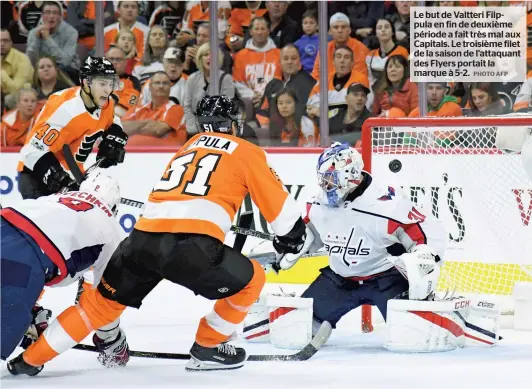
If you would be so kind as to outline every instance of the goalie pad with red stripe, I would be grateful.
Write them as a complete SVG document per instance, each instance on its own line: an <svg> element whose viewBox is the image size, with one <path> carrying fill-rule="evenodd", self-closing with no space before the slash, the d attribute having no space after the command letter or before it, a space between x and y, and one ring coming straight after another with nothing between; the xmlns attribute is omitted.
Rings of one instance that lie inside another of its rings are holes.
<svg viewBox="0 0 532 389"><path fill-rule="evenodd" d="M453 350L458 347L473 346L489 347L497 343L499 339L499 311L495 304L486 301L459 298L451 300L434 301L388 300L387 315L387 339L384 348L396 352L440 352Z"/></svg>

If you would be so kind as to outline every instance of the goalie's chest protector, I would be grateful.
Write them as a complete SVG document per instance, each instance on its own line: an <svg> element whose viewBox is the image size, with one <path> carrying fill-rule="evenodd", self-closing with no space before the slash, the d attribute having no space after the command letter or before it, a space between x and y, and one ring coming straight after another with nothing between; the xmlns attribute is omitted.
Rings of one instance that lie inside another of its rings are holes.
<svg viewBox="0 0 532 389"><path fill-rule="evenodd" d="M367 276L383 272L394 266L385 259L390 255L386 248L400 241L388 232L398 222L393 219L392 215L401 199L397 199L381 190L376 185L371 184L362 195L351 201L346 201L337 208L331 208L326 205L326 199L321 196L314 199L310 206L308 217L319 233L326 250L329 254L329 264L332 270L343 277L360 276Z"/></svg>

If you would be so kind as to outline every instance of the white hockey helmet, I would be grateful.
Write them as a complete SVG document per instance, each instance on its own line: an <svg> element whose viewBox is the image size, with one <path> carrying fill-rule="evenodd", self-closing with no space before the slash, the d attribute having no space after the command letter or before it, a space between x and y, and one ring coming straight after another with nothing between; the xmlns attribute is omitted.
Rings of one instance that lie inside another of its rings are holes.
<svg viewBox="0 0 532 389"><path fill-rule="evenodd" d="M88 176L86 180L81 183L79 190L92 193L110 207L114 214L116 215L117 206L120 202L120 191L118 181L107 173L106 171L100 168L95 168Z"/></svg>
<svg viewBox="0 0 532 389"><path fill-rule="evenodd" d="M320 155L317 166L318 184L326 194L329 207L338 207L340 203L350 191L357 187L362 180L362 175L363 163L362 156L354 149L345 143L335 142Z"/></svg>

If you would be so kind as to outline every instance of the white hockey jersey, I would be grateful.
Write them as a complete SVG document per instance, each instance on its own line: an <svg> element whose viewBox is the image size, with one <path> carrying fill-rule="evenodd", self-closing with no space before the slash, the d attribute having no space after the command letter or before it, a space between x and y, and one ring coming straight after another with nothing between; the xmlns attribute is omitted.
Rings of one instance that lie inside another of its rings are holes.
<svg viewBox="0 0 532 389"><path fill-rule="evenodd" d="M64 286L72 283L78 279L85 271L94 265L95 288L111 256L119 244L125 237L125 233L114 216L109 207L96 197L88 192L69 192L64 194L56 194L36 199L29 199L18 202L9 207L2 210L2 216L13 225L27 233L33 238L43 251L58 268L58 275L45 285L49 286Z"/></svg>
<svg viewBox="0 0 532 389"><path fill-rule="evenodd" d="M311 200L307 205L307 218L317 230L329 256L329 265L332 270L343 277L363 277L380 273L394 267L387 259L390 255L398 256L405 252L410 252L415 245L426 244L443 259L447 236L441 222L429 215L422 214L400 188L382 185L367 174L365 182L369 181L369 185L362 194L351 201L346 201L337 208L330 208L326 205L327 201L323 192Z"/></svg>

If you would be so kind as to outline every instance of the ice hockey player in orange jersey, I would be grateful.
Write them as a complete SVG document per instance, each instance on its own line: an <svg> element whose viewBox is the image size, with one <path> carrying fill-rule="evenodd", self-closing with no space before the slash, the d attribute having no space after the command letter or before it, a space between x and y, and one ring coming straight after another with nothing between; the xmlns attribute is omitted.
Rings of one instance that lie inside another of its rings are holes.
<svg viewBox="0 0 532 389"><path fill-rule="evenodd" d="M216 302L213 311L201 318L194 343L190 351L191 358L186 366L186 370L208 370L235 369L242 366L246 358L245 350L227 343L245 317L249 309L259 296L265 282L265 273L259 263L246 257L223 243L232 221L244 198L248 193L276 234L274 241L280 269L289 269L312 243L314 236L306 227L296 204L268 162L268 156L261 148L235 136L240 124L236 103L224 96L205 96L197 107L198 124L202 133L195 135L171 159L163 175L151 193L144 213L129 236L120 245L111 258L97 289L88 290L81 295L79 304L64 311L26 351L18 362L17 371L28 374L84 338L92 331L116 320L127 306L139 308L143 300L163 278L187 288L199 295ZM72 340L62 342L58 337L67 333Z"/></svg>
<svg viewBox="0 0 532 389"><path fill-rule="evenodd" d="M81 170L97 139L102 138L96 159L103 159L99 167L105 168L123 162L125 153L124 147L127 141L127 136L124 132L119 118L114 115L114 101L109 97L118 85L118 76L114 67L107 59L96 57L88 57L80 69L81 87L69 88L52 95L46 103L31 130L21 151L21 158L18 169L21 173L19 181L19 189L24 199L34 198L59 192L63 188L75 188L75 182L67 172L68 168L64 160L62 148L65 143L69 145Z"/></svg>

